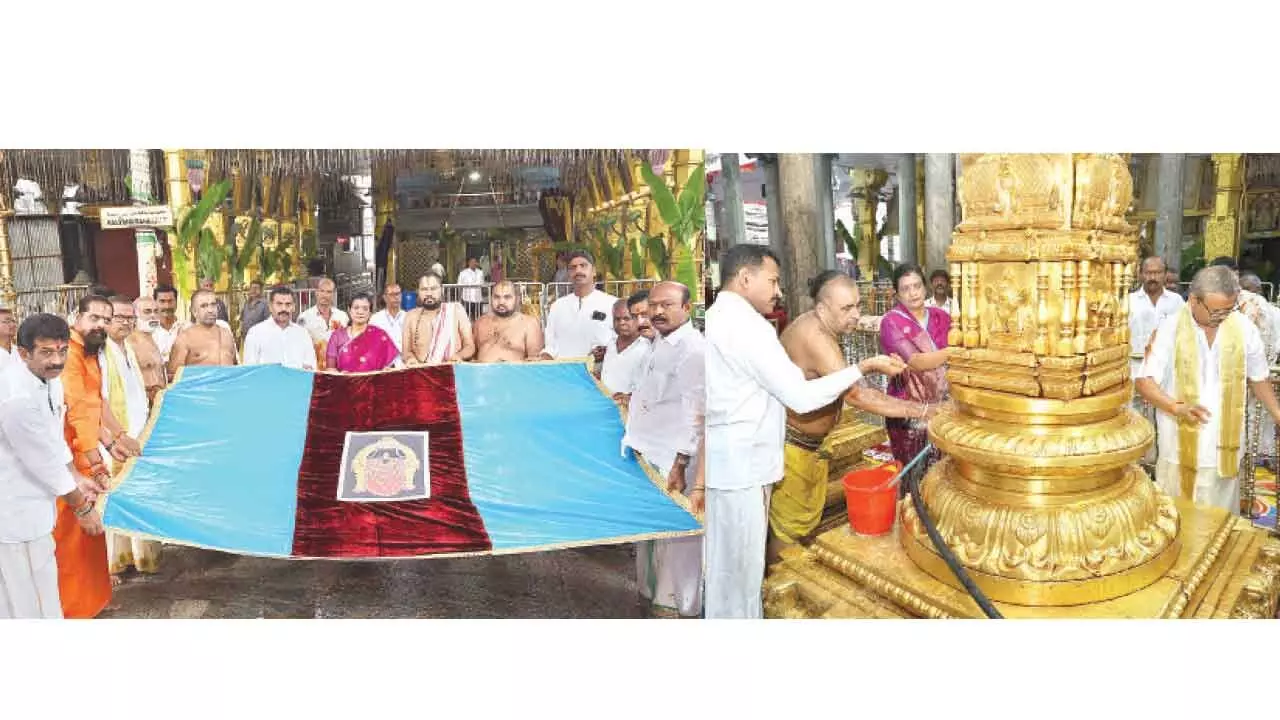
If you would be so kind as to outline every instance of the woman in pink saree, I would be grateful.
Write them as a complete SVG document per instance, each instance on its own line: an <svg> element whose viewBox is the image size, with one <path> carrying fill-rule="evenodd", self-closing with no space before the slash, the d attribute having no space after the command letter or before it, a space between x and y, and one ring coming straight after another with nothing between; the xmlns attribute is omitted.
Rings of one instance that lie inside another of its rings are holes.
<svg viewBox="0 0 1280 720"><path fill-rule="evenodd" d="M372 312L373 297L368 293L359 293L352 298L349 308L350 327L335 329L329 340L326 353L326 369L347 373L375 372L389 368L399 359L399 353L391 337L381 328L369 324Z"/></svg>
<svg viewBox="0 0 1280 720"><path fill-rule="evenodd" d="M902 374L891 379L887 389L890 396L922 403L932 409L947 399L948 389L945 373L947 338L951 322L950 314L940 308L925 306L928 290L923 271L916 265L901 265L893 276L898 303L882 318L880 326L880 341L882 352L899 356L909 366ZM904 465L912 460L927 444L927 423L918 419L886 418L886 427L895 459Z"/></svg>

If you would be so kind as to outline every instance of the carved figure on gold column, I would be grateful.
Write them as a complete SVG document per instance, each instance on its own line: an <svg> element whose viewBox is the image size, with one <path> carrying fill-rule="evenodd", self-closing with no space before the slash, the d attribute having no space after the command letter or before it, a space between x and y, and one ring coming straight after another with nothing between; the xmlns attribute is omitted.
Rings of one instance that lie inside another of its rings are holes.
<svg viewBox="0 0 1280 720"><path fill-rule="evenodd" d="M1030 293L1028 288L1019 286L1013 273L1011 269L1004 274L1001 284L986 287L986 297L993 317L991 321L992 331L996 334L1014 335L1013 341L1018 344L1027 327Z"/></svg>

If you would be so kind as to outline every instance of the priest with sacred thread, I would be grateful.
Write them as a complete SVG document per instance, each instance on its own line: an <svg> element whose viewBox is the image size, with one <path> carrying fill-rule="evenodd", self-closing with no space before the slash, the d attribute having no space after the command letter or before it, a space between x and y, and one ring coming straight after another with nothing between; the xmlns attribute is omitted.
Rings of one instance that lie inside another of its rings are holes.
<svg viewBox="0 0 1280 720"><path fill-rule="evenodd" d="M1273 419L1280 421L1280 407L1269 380L1269 368L1262 338L1257 328L1235 309L1241 289L1237 276L1229 267L1215 266L1200 270L1192 280L1187 305L1160 323L1147 347L1135 384L1137 392L1160 413L1157 417L1158 457L1155 481L1168 493L1201 504L1224 508L1234 513L1240 512L1239 475L1244 452L1246 384Z"/></svg>

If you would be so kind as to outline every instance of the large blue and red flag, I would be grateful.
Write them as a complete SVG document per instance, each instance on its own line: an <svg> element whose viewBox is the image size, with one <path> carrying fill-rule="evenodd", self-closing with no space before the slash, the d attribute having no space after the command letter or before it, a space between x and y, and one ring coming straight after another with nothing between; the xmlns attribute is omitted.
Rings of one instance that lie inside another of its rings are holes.
<svg viewBox="0 0 1280 720"><path fill-rule="evenodd" d="M319 374L274 366L188 367L166 392L145 438L144 455L132 461L105 503L104 523L120 532L235 553L291 558L389 558L532 551L701 534L701 526L683 502L668 495L651 469L619 452L623 428L616 408L581 363L516 363L487 365L455 364L362 375Z"/></svg>

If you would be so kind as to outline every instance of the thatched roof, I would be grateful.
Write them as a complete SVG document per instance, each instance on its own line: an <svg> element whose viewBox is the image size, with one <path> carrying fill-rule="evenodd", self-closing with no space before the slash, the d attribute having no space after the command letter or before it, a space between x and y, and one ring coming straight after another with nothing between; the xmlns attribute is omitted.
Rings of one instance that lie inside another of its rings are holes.
<svg viewBox="0 0 1280 720"><path fill-rule="evenodd" d="M267 175L321 179L319 202L338 201L339 197L325 198L326 193L347 193L335 180L344 176L371 174L376 167L399 175L430 171L445 178L455 173L476 171L495 176L517 177L524 168L551 167L558 169L560 188L573 193L587 186L593 174L600 183L605 176L605 167L624 168L629 156L644 158L656 167L665 162L668 151L506 149L474 150L357 149L225 149L211 151L205 182L210 183L229 177L233 169L252 177ZM81 185L81 203L126 203L130 200L126 180L130 167L128 150L54 150L0 150L0 192L11 195L14 183L22 177L39 183L47 199L58 199L65 185ZM163 154L152 150L152 187L157 195L163 196ZM629 180L629 172L620 173Z"/></svg>

